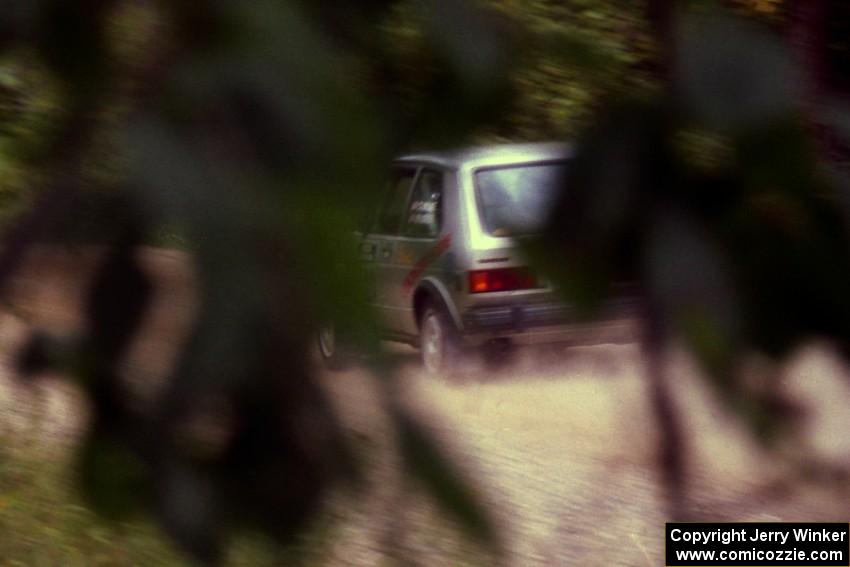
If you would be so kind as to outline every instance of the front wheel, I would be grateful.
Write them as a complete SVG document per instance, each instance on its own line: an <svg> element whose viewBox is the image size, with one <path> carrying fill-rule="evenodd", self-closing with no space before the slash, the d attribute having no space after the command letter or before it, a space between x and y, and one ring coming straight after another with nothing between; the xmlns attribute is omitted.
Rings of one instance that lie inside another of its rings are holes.
<svg viewBox="0 0 850 567"><path fill-rule="evenodd" d="M350 367L352 363L352 354L347 346L341 341L333 324L326 324L319 329L317 333L318 351L323 363L328 369L335 370L344 370Z"/></svg>
<svg viewBox="0 0 850 567"><path fill-rule="evenodd" d="M457 332L453 324L444 311L430 304L425 309L421 320L420 331L420 348L423 365L428 373L434 375L444 375L453 373L459 361L460 350L458 345Z"/></svg>

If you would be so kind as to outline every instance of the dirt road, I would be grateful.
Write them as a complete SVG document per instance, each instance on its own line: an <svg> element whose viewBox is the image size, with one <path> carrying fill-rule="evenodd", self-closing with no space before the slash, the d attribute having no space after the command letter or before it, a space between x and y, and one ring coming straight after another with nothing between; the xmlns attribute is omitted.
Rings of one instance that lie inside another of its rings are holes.
<svg viewBox="0 0 850 567"><path fill-rule="evenodd" d="M480 370L453 381L424 376L413 349L390 347L400 366L405 402L426 420L466 473L475 481L503 531L506 549L505 564L518 567L561 565L662 566L664 514L655 461L656 426L648 410L642 362L637 345L599 345L573 348L543 359L531 351L520 353L516 361L496 371ZM402 479L389 425L377 401L376 382L362 368L322 376L372 474L366 492L353 499L341 497L328 514L338 520L329 531L321 565L385 565L387 557L396 557L401 565L486 565L490 560L462 539L413 484ZM762 453L712 402L702 380L681 353L672 353L668 365L676 382L675 395L688 431L691 508L703 520L825 520L848 521L847 486L806 484ZM850 414L847 410L847 373L827 348L813 346L797 354L782 371L787 389L812 409L802 442L833 462L850 465ZM189 320L174 320L173 304L191 304L181 259L171 254L154 254L148 259L155 270L166 275L171 287L151 315L145 340L138 345L128 370L139 375L161 372L177 343L169 338ZM62 328L75 320L68 306L78 294L84 277L66 280L58 291L47 277L29 277L18 288L16 303L29 319ZM56 385L47 389L48 419L37 422L48 437L63 439L82 427L76 391ZM24 391L0 378L0 412L4 428L33 427ZM9 353L24 331L19 320L7 316L0 325L4 353ZM56 264L50 257L39 273Z"/></svg>
<svg viewBox="0 0 850 567"><path fill-rule="evenodd" d="M565 350L560 358L542 362L530 352L499 372L479 372L459 381L436 380L422 373L414 350L396 349L403 363L407 401L427 415L436 432L453 441L454 454L474 472L507 537L510 565L662 565L665 512L655 459L656 426L648 410L641 357L637 345L598 345ZM715 405L702 380L683 354L673 353L668 365L677 382L676 399L683 415L688 435L691 507L696 518L707 521L848 521L847 488L804 482L761 450ZM847 464L850 453L850 415L846 410L846 372L827 349L813 347L800 352L783 371L793 397L812 409L801 442L834 463ZM352 428L369 434L368 416L374 411L373 388L361 371L328 375L330 387L344 404ZM422 564L447 564L438 546L416 545L401 551L422 556Z"/></svg>

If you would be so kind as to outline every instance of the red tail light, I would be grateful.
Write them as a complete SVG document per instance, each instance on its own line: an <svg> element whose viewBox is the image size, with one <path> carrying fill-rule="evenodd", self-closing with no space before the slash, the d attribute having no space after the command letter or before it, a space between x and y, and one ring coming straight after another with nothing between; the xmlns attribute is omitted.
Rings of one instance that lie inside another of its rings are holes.
<svg viewBox="0 0 850 567"><path fill-rule="evenodd" d="M540 287L536 277L531 271L526 268L503 268L499 269L475 270L469 272L469 293L477 293L520 290Z"/></svg>

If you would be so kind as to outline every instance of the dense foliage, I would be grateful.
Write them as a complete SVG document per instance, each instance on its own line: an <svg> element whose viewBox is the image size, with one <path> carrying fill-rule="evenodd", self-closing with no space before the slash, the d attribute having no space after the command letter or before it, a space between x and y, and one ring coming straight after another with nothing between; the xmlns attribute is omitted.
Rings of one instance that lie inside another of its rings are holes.
<svg viewBox="0 0 850 567"><path fill-rule="evenodd" d="M667 341L678 336L695 353L730 409L766 440L773 439L791 414L774 382L747 380L738 370L753 351L777 361L811 336L826 336L850 353L846 173L839 174L847 133L845 44L841 33L850 17L834 0L797 4L775 0L683 3L570 0L566 2L295 1L20 0L0 12L0 202L11 221L0 265L0 278L7 278L33 241L83 238L107 246L86 301L86 326L70 350L39 334L20 359L28 375L60 362L86 387L94 416L79 454L80 484L92 507L113 520L151 510L184 548L205 563L217 562L229 527L251 525L285 542L301 531L337 479L357 480L356 460L312 371L308 345L318 322L333 317L370 352L378 348L363 297L368 286L351 263L349 235L380 182L388 157L404 148L511 139L578 139L576 162L549 228L531 251L556 276L571 299L591 311L623 276L636 281L646 300L646 344L662 436L660 465L672 490L672 513L683 515L684 444L660 360ZM149 305L153 289L134 252L165 233L175 236L194 258L201 296L194 329L152 413L140 411L121 380L122 362ZM409 472L473 536L498 550L498 536L469 488L414 418L397 403L390 366L375 356L372 370L381 386ZM197 422L225 432L213 442L197 435Z"/></svg>

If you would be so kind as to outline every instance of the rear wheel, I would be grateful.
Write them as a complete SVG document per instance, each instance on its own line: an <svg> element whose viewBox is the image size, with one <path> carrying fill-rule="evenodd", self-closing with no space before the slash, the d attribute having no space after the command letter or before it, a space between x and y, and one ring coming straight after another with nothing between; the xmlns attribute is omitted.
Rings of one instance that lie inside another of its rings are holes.
<svg viewBox="0 0 850 567"><path fill-rule="evenodd" d="M431 304L427 304L423 312L420 327L420 348L423 365L428 373L434 375L450 375L457 369L460 357L460 351L457 330L445 311Z"/></svg>
<svg viewBox="0 0 850 567"><path fill-rule="evenodd" d="M319 329L317 333L318 350L321 358L325 366L332 370L345 370L351 366L353 357L350 348L340 338L333 324L326 324Z"/></svg>

